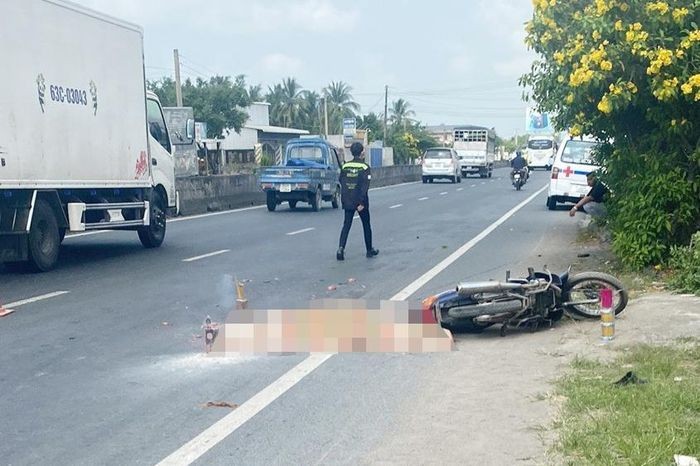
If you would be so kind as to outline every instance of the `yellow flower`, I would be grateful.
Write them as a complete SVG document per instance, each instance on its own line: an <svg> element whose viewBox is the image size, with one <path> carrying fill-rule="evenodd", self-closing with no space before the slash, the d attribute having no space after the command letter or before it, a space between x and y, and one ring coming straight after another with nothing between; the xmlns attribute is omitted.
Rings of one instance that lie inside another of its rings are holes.
<svg viewBox="0 0 700 466"><path fill-rule="evenodd" d="M601 35L599 32L600 31L595 30L592 34L592 38L596 41L600 40L602 36Z"/></svg>
<svg viewBox="0 0 700 466"><path fill-rule="evenodd" d="M692 42L700 41L700 30L695 30L689 33L688 39Z"/></svg>
<svg viewBox="0 0 700 466"><path fill-rule="evenodd" d="M621 31L624 29L623 24L621 20L617 20L615 23L614 28L615 26L615 30L620 31Z"/></svg>
<svg viewBox="0 0 700 466"><path fill-rule="evenodd" d="M672 16L675 21L679 23L683 21L684 17L688 15L689 14L689 10L687 8L683 7L684 8L675 8L672 13Z"/></svg>
<svg viewBox="0 0 700 466"><path fill-rule="evenodd" d="M568 94L565 100L565 102L569 105L571 105L573 103L574 99L574 95L572 94Z"/></svg>
<svg viewBox="0 0 700 466"><path fill-rule="evenodd" d="M597 105L598 110L602 112L603 113L607 114L611 113L613 109L612 104L609 100L607 96L606 94Z"/></svg>
<svg viewBox="0 0 700 466"><path fill-rule="evenodd" d="M665 15L669 10L669 6L667 3L660 1L653 3L648 3L645 9L649 12L658 12L662 15Z"/></svg>
<svg viewBox="0 0 700 466"><path fill-rule="evenodd" d="M690 48L691 44L691 41L688 39L683 39L680 44L680 47L684 49L686 49Z"/></svg>
<svg viewBox="0 0 700 466"><path fill-rule="evenodd" d="M685 51L681 49L677 49L675 53L676 58L683 58L685 55Z"/></svg>
<svg viewBox="0 0 700 466"><path fill-rule="evenodd" d="M580 125L579 124L575 124L571 127L570 132L571 136L575 136L574 137L578 136L582 134L582 129Z"/></svg>
<svg viewBox="0 0 700 466"><path fill-rule="evenodd" d="M632 25L633 30L636 31L640 31L642 30L642 26L641 23L637 22Z"/></svg>
<svg viewBox="0 0 700 466"><path fill-rule="evenodd" d="M602 16L610 10L610 5L604 0L595 0L596 11L598 16Z"/></svg>
<svg viewBox="0 0 700 466"><path fill-rule="evenodd" d="M636 85L634 83L630 82L628 82L627 85L628 91L629 89L632 94L637 93L638 89Z"/></svg>
<svg viewBox="0 0 700 466"><path fill-rule="evenodd" d="M559 83L563 83L565 80L564 76L560 75L557 78L557 80Z"/></svg>
<svg viewBox="0 0 700 466"><path fill-rule="evenodd" d="M538 11L545 11L548 5L548 1L546 0L533 0L533 5L535 10Z"/></svg>
<svg viewBox="0 0 700 466"><path fill-rule="evenodd" d="M624 3L623 2L620 6L621 11L626 12L627 12L629 8L628 4Z"/></svg>
<svg viewBox="0 0 700 466"><path fill-rule="evenodd" d="M550 0L549 3L549 5L553 7L554 6L556 5L556 0Z"/></svg>
<svg viewBox="0 0 700 466"><path fill-rule="evenodd" d="M700 87L700 74L695 74L689 78L689 83L694 86Z"/></svg>
<svg viewBox="0 0 700 466"><path fill-rule="evenodd" d="M687 95L692 93L693 91L693 86L688 83L685 83L681 85L681 90L683 94Z"/></svg>
<svg viewBox="0 0 700 466"><path fill-rule="evenodd" d="M605 71L609 71L612 70L613 66L611 62L606 60L600 63L600 68Z"/></svg>
<svg viewBox="0 0 700 466"><path fill-rule="evenodd" d="M555 52L553 56L556 62L561 65L563 62L565 58L565 56L562 52L558 51L556 52Z"/></svg>

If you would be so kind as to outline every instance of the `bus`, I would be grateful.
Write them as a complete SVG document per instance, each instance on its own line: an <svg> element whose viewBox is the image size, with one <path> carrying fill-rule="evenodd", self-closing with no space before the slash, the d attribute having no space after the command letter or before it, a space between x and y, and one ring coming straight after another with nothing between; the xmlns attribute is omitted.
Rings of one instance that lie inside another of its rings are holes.
<svg viewBox="0 0 700 466"><path fill-rule="evenodd" d="M526 159L530 169L541 168L547 170L551 170L552 162L557 150L557 144L553 136L543 135L531 135L528 140L526 154Z"/></svg>
<svg viewBox="0 0 700 466"><path fill-rule="evenodd" d="M465 177L469 174L474 174L478 173L482 178L491 177L492 175L495 158L496 144L496 135L494 130L489 128L474 126L454 127L453 134L453 146L459 157L462 176Z"/></svg>

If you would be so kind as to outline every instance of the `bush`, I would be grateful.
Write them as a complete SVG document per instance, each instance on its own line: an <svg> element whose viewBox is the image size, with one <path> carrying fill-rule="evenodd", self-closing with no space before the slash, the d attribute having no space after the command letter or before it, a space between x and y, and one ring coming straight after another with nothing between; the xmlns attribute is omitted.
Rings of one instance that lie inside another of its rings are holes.
<svg viewBox="0 0 700 466"><path fill-rule="evenodd" d="M691 243L687 246L675 246L671 248L671 255L669 264L674 271L669 283L673 288L679 291L694 293L700 295L700 230L692 236Z"/></svg>

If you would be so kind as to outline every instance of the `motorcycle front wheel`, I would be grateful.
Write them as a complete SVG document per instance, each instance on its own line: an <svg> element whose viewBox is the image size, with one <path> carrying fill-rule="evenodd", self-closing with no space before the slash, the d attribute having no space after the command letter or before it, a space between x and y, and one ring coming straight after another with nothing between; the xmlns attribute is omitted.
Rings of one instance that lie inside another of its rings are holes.
<svg viewBox="0 0 700 466"><path fill-rule="evenodd" d="M615 315L621 313L625 308L628 302L628 293L623 284L617 279L611 275L599 272L584 272L573 276L568 280L566 288L563 294L564 301L571 304L566 305L566 309L577 315L587 318L596 318L600 316L601 306L599 299L600 291L606 288L612 289L613 293L613 303L612 307Z"/></svg>

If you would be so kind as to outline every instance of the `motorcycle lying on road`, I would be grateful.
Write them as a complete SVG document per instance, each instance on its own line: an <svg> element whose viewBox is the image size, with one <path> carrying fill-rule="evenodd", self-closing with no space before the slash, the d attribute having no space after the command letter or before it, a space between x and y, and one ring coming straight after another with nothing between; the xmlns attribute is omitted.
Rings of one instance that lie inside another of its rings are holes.
<svg viewBox="0 0 700 466"><path fill-rule="evenodd" d="M552 274L545 266L543 272L537 272L532 268L528 268L528 276L524 278L510 278L510 271L506 272L506 281L461 282L454 288L428 297L422 302L424 311L430 312L441 326L453 332L478 333L495 324L501 324L501 335L505 336L510 328L526 328L534 332L542 326L550 326L561 319L566 312L575 318L597 318L600 314L600 290L607 288L613 291L613 309L615 316L624 310L628 301L628 292L620 281L609 274L597 272L583 272L570 276L571 267L561 275Z"/></svg>
<svg viewBox="0 0 700 466"><path fill-rule="evenodd" d="M519 191L523 185L527 182L528 174L527 169L522 169L518 170L514 170L511 177L512 183L516 190Z"/></svg>

